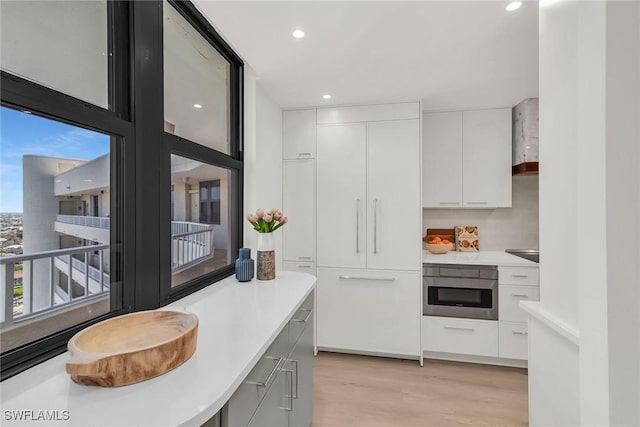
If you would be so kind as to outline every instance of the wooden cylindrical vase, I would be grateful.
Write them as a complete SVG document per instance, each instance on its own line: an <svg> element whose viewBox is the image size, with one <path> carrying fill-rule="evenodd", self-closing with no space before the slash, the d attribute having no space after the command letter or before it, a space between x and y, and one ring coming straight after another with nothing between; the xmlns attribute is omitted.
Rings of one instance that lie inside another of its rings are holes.
<svg viewBox="0 0 640 427"><path fill-rule="evenodd" d="M257 280L271 280L275 279L275 254L273 237L273 233L258 233L257 262Z"/></svg>

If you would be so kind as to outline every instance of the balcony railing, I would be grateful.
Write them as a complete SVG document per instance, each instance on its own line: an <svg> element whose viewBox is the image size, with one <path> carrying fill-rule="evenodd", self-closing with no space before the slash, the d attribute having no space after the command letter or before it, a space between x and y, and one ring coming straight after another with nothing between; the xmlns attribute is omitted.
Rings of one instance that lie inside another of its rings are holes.
<svg viewBox="0 0 640 427"><path fill-rule="evenodd" d="M110 286L109 274L104 271L103 264L104 251L109 249L109 244L103 244L64 249L60 249L0 258L0 279L2 316L0 320L3 328L17 321L24 320L42 315L87 298L108 293ZM23 267L23 309L22 314L13 315L14 266L20 263ZM55 264L56 260L62 261L66 268L66 291L61 287L56 275L56 270L60 270ZM73 287L73 270L80 272L82 294L74 296ZM98 250L99 268L88 265L89 255ZM94 291L90 291L90 279L98 283ZM38 303L36 307L35 291L38 286ZM78 260L73 256L82 255L85 261ZM41 269L46 269L46 279L41 281L44 276ZM36 275L40 278L38 283L34 283Z"/></svg>
<svg viewBox="0 0 640 427"><path fill-rule="evenodd" d="M58 222L89 227L105 229L110 229L110 217L79 216L81 215L64 215L60 214L56 216L56 221Z"/></svg>
<svg viewBox="0 0 640 427"><path fill-rule="evenodd" d="M172 221L172 272L177 272L194 265L214 255L213 236L213 225L188 222Z"/></svg>

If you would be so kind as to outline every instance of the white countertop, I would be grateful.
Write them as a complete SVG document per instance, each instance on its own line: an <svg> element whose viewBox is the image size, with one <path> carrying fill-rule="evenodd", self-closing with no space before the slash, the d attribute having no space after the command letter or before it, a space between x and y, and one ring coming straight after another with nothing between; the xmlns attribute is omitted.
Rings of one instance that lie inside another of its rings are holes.
<svg viewBox="0 0 640 427"><path fill-rule="evenodd" d="M169 306L182 307L200 317L197 347L193 356L181 366L161 376L132 385L115 388L79 385L73 382L65 370L65 364L71 355L65 353L0 383L2 418L2 426L110 426L199 426L220 410L315 286L315 278L307 273L277 271L276 280L240 283L232 276L180 300ZM67 421L8 421L6 415L7 410L17 410L37 411L59 411L59 418L63 418L62 411L69 411Z"/></svg>
<svg viewBox="0 0 640 427"><path fill-rule="evenodd" d="M457 264L487 265L506 266L538 267L537 263L507 253L503 251L458 252L454 250L445 254L433 254L423 249L422 263Z"/></svg>

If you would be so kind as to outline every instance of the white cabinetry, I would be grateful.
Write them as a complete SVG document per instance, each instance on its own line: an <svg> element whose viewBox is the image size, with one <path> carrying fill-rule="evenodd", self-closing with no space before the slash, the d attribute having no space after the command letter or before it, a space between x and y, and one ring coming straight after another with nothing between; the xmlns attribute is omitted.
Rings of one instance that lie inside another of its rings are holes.
<svg viewBox="0 0 640 427"><path fill-rule="evenodd" d="M317 200L318 266L346 267L361 268L366 266L365 234L367 229L366 218L366 123L347 124L319 125L317 129L318 144L317 157Z"/></svg>
<svg viewBox="0 0 640 427"><path fill-rule="evenodd" d="M420 181L420 108L417 103L319 109L317 133L317 210L318 334L317 347L333 350L420 357L420 321L421 255L419 236L421 232Z"/></svg>
<svg viewBox="0 0 640 427"><path fill-rule="evenodd" d="M285 111L283 114L283 158L288 159L315 158L316 134L316 109L300 110Z"/></svg>
<svg viewBox="0 0 640 427"><path fill-rule="evenodd" d="M302 261L311 262L315 261L315 165L315 159L305 159L301 160L283 160L283 211L290 221L282 228L283 238L283 261Z"/></svg>
<svg viewBox="0 0 640 427"><path fill-rule="evenodd" d="M421 278L419 272L403 272L383 270L318 268L317 299L318 312L317 345L321 348L394 355L418 355L420 351L420 289L418 284Z"/></svg>
<svg viewBox="0 0 640 427"><path fill-rule="evenodd" d="M316 109L284 111L283 118L283 212L289 219L289 223L282 228L283 240L283 269L300 271L315 274L316 250L316 183Z"/></svg>
<svg viewBox="0 0 640 427"><path fill-rule="evenodd" d="M499 358L527 360L528 356L527 339L528 332L527 321L527 315L519 305L519 301L539 301L539 267L505 267L499 266L499 287Z"/></svg>
<svg viewBox="0 0 640 427"><path fill-rule="evenodd" d="M431 113L423 115L423 150L422 154L423 170L423 207L451 208L462 208L462 142L462 112L447 112L445 113Z"/></svg>
<svg viewBox="0 0 640 427"><path fill-rule="evenodd" d="M428 113L423 115L423 206L429 208L486 208L511 207L511 137L511 108L443 113Z"/></svg>
<svg viewBox="0 0 640 427"><path fill-rule="evenodd" d="M494 357L498 357L498 326L496 321L444 317L424 316L423 321L423 338L425 350L443 353L450 353Z"/></svg>

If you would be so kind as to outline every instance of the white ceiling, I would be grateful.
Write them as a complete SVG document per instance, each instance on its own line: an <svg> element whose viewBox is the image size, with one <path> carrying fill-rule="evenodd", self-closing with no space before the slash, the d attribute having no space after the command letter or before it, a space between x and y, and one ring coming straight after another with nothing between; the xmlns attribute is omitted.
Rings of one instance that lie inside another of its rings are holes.
<svg viewBox="0 0 640 427"><path fill-rule="evenodd" d="M422 99L424 111L485 108L512 106L524 99L538 96L538 2L526 2L515 12L504 10L509 1L340 1L284 1L218 1L196 0L196 4L223 36L256 72L263 87L280 106L287 108L322 105L371 103ZM301 41L290 36L294 28L302 28L307 35ZM328 101L322 99L323 93L331 93L332 99Z"/></svg>

